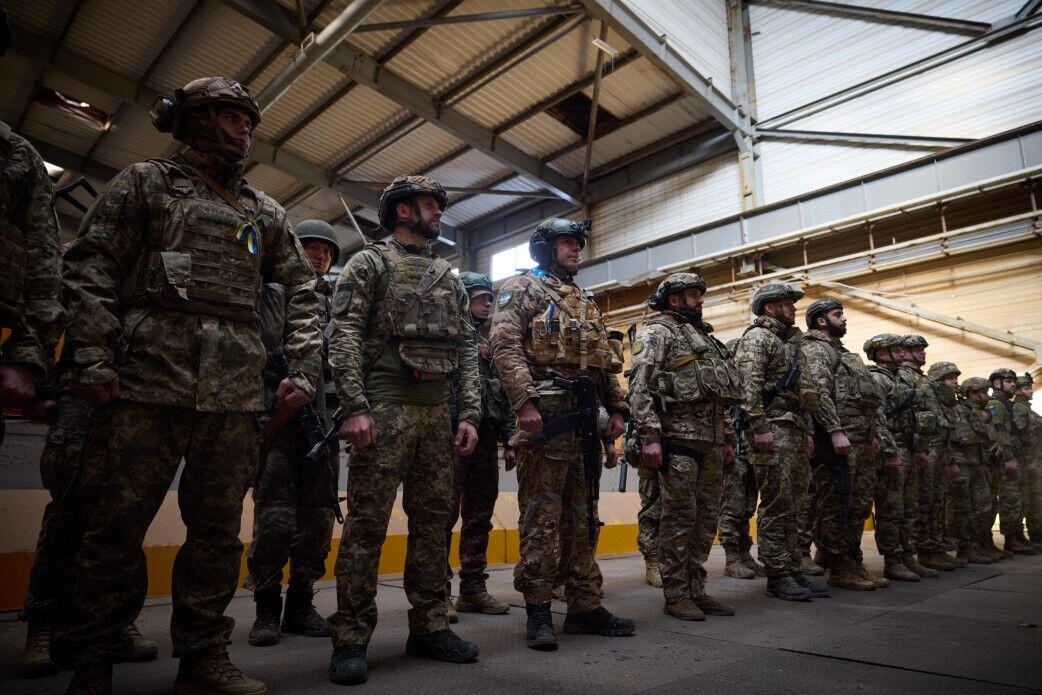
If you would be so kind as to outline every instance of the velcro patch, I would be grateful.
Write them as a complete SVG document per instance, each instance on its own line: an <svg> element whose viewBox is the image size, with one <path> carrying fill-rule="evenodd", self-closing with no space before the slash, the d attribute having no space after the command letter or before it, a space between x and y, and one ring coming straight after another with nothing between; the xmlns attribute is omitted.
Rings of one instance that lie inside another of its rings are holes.
<svg viewBox="0 0 1042 695"><path fill-rule="evenodd" d="M514 293L511 291L505 291L500 293L497 302L497 307L502 308L506 307L511 301L513 297Z"/></svg>
<svg viewBox="0 0 1042 695"><path fill-rule="evenodd" d="M349 310L353 294L353 286L349 283L341 283L337 288L333 297L331 306L333 314L337 316L343 315Z"/></svg>

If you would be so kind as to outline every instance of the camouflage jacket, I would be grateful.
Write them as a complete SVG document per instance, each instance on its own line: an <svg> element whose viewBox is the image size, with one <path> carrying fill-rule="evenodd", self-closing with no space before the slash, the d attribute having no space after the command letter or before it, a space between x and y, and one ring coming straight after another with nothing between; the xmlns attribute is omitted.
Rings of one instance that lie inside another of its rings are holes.
<svg viewBox="0 0 1042 695"><path fill-rule="evenodd" d="M902 395L901 404L906 406L893 416L901 423L901 432L910 437L912 451L925 453L929 450L931 437L938 431L941 420L939 416L940 406L937 402L931 383L919 367L903 362L896 371L898 389L903 389L906 393Z"/></svg>
<svg viewBox="0 0 1042 695"><path fill-rule="evenodd" d="M994 441L994 432L989 423L989 415L984 402L961 399L953 411L952 432L950 440L953 462L959 465L979 465L985 463L985 454Z"/></svg>
<svg viewBox="0 0 1042 695"><path fill-rule="evenodd" d="M204 412L261 411L264 407L262 376L267 355L260 337L259 321L247 322L159 307L137 290L135 274L148 254L157 255L170 245L177 249L183 229L168 229L172 196L166 179L157 165L147 161L128 167L107 184L84 218L77 239L64 256L64 283L70 320L64 348L72 353L76 379L87 384L101 384L119 377L122 399L192 408ZM237 172L227 172L224 185L257 221L260 282L276 282L287 287L285 347L289 365L289 378L311 396L320 362L321 337L316 322L315 272L286 221L286 212L273 199L249 187ZM203 199L241 219L240 215L188 167L212 170L221 166L214 156L188 150L170 160L184 171L191 183L190 199Z"/></svg>
<svg viewBox="0 0 1042 695"><path fill-rule="evenodd" d="M0 349L0 363L19 363L32 371L38 379L44 377L53 361L54 351L64 326L65 313L59 298L61 283L60 278L59 229L53 206L52 185L41 157L25 139L12 132L7 124L0 122L0 218L20 231L25 250L20 318L12 328L11 336ZM17 262L13 257L0 259L0 271L12 278L18 270L6 267L7 260Z"/></svg>
<svg viewBox="0 0 1042 695"><path fill-rule="evenodd" d="M884 394L880 391L868 369L858 355L847 350L840 341L817 329L811 329L805 333L800 342L810 380L819 395L819 405L813 416L815 424L828 434L842 431L852 440L874 436L878 438L884 455L889 456L896 455L896 444L886 424L884 413Z"/></svg>
<svg viewBox="0 0 1042 695"><path fill-rule="evenodd" d="M1012 427L1013 411L1012 402L1008 395L1001 391L994 391L986 406L989 414L989 421L994 431L994 441L989 453L992 465L1002 465L1011 460L1015 459L1018 453Z"/></svg>
<svg viewBox="0 0 1042 695"><path fill-rule="evenodd" d="M675 382L696 377L671 366L704 354L723 360L730 360L731 356L726 347L711 335L712 329L707 323L695 325L673 312L663 311L652 316L637 332L633 345L632 365L627 395L634 433L642 444L671 440L690 440L721 444L733 441L733 429L728 410L741 399L741 383L733 384L733 400L727 401L712 398L713 394L703 393L703 398L697 401L689 400L679 393L664 393L667 389L661 382L665 381L683 391L699 391L702 383L689 388ZM703 351L696 354L692 345L698 345Z"/></svg>
<svg viewBox="0 0 1042 695"><path fill-rule="evenodd" d="M797 328L786 326L770 316L758 316L740 338L735 349L736 366L743 376L744 402L741 407L749 431L756 435L769 432L769 422L789 422L805 429L808 425L807 414L800 405L799 389L813 389L807 373L805 356L797 344L803 333ZM769 405L764 404L767 392L785 376L794 357L799 365L800 379L797 386L773 396Z"/></svg>
<svg viewBox="0 0 1042 695"><path fill-rule="evenodd" d="M957 397L955 391L952 387L940 380L931 380L930 385L931 389L932 401L939 410L938 428L934 439L942 439L949 436L954 426L955 409L957 401Z"/></svg>
<svg viewBox="0 0 1042 695"><path fill-rule="evenodd" d="M368 412L373 402L447 403L450 398L449 378L417 383L409 382L399 355L400 338L380 328L375 308L386 296L391 278L391 269L380 244L369 244L350 258L339 277L334 291L333 312L329 341L329 357L340 402L348 414ZM463 330L455 338L458 351L459 394L459 419L477 425L481 423L481 393L477 346L469 320L469 297L461 282L453 273L446 273L439 282L451 282ZM436 258L429 249L406 246L393 238L389 243L397 253L428 258L432 264ZM375 390L371 379L379 370L382 384Z"/></svg>
<svg viewBox="0 0 1042 695"><path fill-rule="evenodd" d="M1020 446L1021 456L1026 462L1037 462L1042 454L1042 416L1032 410L1031 399L1018 395L1013 399L1012 426Z"/></svg>
<svg viewBox="0 0 1042 695"><path fill-rule="evenodd" d="M557 365L550 367L537 366L534 357L526 351L533 318L546 313L551 300L542 288L543 283L562 292L567 290L583 292L569 279L564 279L540 270L542 278L536 277L533 270L505 280L500 289L490 331L490 344L511 409L515 412L530 398L535 399L541 410L549 406L549 399L540 399L546 394L554 375L572 380L582 374L577 366ZM602 404L611 414L628 412L624 392L616 375L594 368L589 368L588 373L598 383Z"/></svg>
<svg viewBox="0 0 1042 695"><path fill-rule="evenodd" d="M478 350L482 410L481 426L484 431L494 432L498 440L506 446L515 432L515 419L508 403L492 354L491 348L486 338L481 334L479 326L475 326L475 338ZM462 395L460 375L459 369L450 376L450 412L454 423L458 422L458 414L462 407Z"/></svg>

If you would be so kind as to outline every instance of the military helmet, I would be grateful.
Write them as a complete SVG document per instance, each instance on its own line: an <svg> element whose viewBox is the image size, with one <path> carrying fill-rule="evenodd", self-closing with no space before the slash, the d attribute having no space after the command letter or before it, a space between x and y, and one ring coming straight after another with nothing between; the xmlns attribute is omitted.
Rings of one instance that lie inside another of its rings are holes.
<svg viewBox="0 0 1042 695"><path fill-rule="evenodd" d="M649 298L648 303L649 307L656 310L663 310L668 307L667 296L690 288L694 288L705 294L708 289L704 280L699 274L685 272L671 273L659 285Z"/></svg>
<svg viewBox="0 0 1042 695"><path fill-rule="evenodd" d="M415 175L397 177L382 191L379 203L379 221L384 230L392 232L398 219L395 208L398 202L416 197L420 195L429 195L435 198L441 211L445 210L448 205L447 195L442 185L430 177Z"/></svg>
<svg viewBox="0 0 1042 695"><path fill-rule="evenodd" d="M955 364L951 362L945 362L943 361L932 364L927 371L928 378L932 381L940 381L950 374L961 375L961 372Z"/></svg>
<svg viewBox="0 0 1042 695"><path fill-rule="evenodd" d="M864 343L863 350L869 360L875 360L875 352L880 349L889 348L895 346L900 345L902 337L892 333L882 333L871 337Z"/></svg>
<svg viewBox="0 0 1042 695"><path fill-rule="evenodd" d="M339 242L332 226L323 220L315 219L309 219L300 221L293 231L303 246L308 241L321 241L331 247L332 257L332 265L337 265L342 254Z"/></svg>
<svg viewBox="0 0 1042 695"><path fill-rule="evenodd" d="M910 349L925 349L929 345L927 340L921 335L912 334L903 336L901 344L904 347Z"/></svg>
<svg viewBox="0 0 1042 695"><path fill-rule="evenodd" d="M958 388L963 397L971 391L977 390L986 391L991 387L989 381L981 377L970 377L961 382Z"/></svg>
<svg viewBox="0 0 1042 695"><path fill-rule="evenodd" d="M469 271L459 273L459 278L471 298L484 294L493 294L493 286L491 280L485 275L480 273Z"/></svg>
<svg viewBox="0 0 1042 695"><path fill-rule="evenodd" d="M554 261L555 242L558 237L572 237L580 244L580 248L585 248L591 227L591 220L574 221L562 218L548 218L538 225L529 242L529 255L540 266L548 266Z"/></svg>
<svg viewBox="0 0 1042 695"><path fill-rule="evenodd" d="M790 299L795 302L802 298L805 294L802 290L795 286L784 283L768 283L758 288L754 294L751 302L753 314L759 315L762 313L764 305L768 302L777 300Z"/></svg>
<svg viewBox="0 0 1042 695"><path fill-rule="evenodd" d="M261 119L260 109L250 90L244 85L230 78L222 77L206 77L190 81L183 87L176 89L172 100L164 96L157 97L150 111L150 116L153 124L160 132L171 133L179 140L184 137L185 114L194 110L206 107L231 106L242 109L250 115L253 131L259 126Z"/></svg>
<svg viewBox="0 0 1042 695"><path fill-rule="evenodd" d="M1001 368L992 372L988 378L989 384L993 382L997 379L1016 379L1017 377L1016 373L1011 369L1005 368Z"/></svg>
<svg viewBox="0 0 1042 695"><path fill-rule="evenodd" d="M821 315L833 310L839 309L843 309L842 303L838 300L834 298L826 298L813 301L806 310L806 323L809 329L815 328L816 318Z"/></svg>
<svg viewBox="0 0 1042 695"><path fill-rule="evenodd" d="M1024 375L1017 377L1016 383L1018 388L1033 387L1034 380L1030 373L1025 373Z"/></svg>

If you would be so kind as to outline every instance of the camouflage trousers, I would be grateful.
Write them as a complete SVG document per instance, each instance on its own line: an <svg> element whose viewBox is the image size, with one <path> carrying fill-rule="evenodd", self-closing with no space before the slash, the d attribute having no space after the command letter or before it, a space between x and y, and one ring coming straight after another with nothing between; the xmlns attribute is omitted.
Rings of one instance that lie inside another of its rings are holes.
<svg viewBox="0 0 1042 695"><path fill-rule="evenodd" d="M757 475L747 455L735 459L731 466L723 467L721 502L718 529L720 544L744 551L751 547L750 520L756 513L758 492Z"/></svg>
<svg viewBox="0 0 1042 695"><path fill-rule="evenodd" d="M949 448L949 430L943 429L932 437L929 450L927 465L920 470L919 489L919 517L916 529L916 550L933 553L943 552L944 534L944 507L945 485L947 468L951 460L951 454Z"/></svg>
<svg viewBox="0 0 1042 695"><path fill-rule="evenodd" d="M809 482L804 499L805 503L798 511L798 531L797 535L799 548L802 555L809 555L814 536L814 525L816 515L821 503L821 497L827 491L819 486L822 477L812 468L809 474Z"/></svg>
<svg viewBox="0 0 1042 695"><path fill-rule="evenodd" d="M594 557L596 540L590 544L586 486L578 438L565 434L546 444L519 444L516 449L517 463L520 546L520 558L514 569L514 588L524 595L527 604L550 603L554 584L563 582L569 613L581 613L596 609L600 604L600 582Z"/></svg>
<svg viewBox="0 0 1042 695"><path fill-rule="evenodd" d="M423 405L383 403L375 405L370 413L376 425L376 440L370 447L352 452L347 485L347 513L336 564L337 610L328 620L335 646L368 644L377 621L376 593L380 557L399 484L403 487L403 508L408 518L408 533L403 586L411 606L408 615L410 633L425 634L448 628L444 586L446 561L445 528L448 520L452 481L452 436L448 405Z"/></svg>
<svg viewBox="0 0 1042 695"><path fill-rule="evenodd" d="M57 617L62 598L69 589L68 582L74 558L82 538L84 523L79 476L82 451L94 408L90 403L65 394L58 399L56 421L48 429L40 463L41 480L52 497L44 511L24 607L27 620L39 624L52 624Z"/></svg>
<svg viewBox="0 0 1042 695"><path fill-rule="evenodd" d="M638 489L641 506L637 516L638 528L637 545L645 559L658 556L659 546L659 525L661 517L661 494L657 471L641 465L637 470L639 478Z"/></svg>
<svg viewBox="0 0 1042 695"><path fill-rule="evenodd" d="M757 536L758 557L768 576L782 576L800 571L802 557L799 542L799 516L806 506L810 472L808 458L807 435L803 429L784 422L769 424L774 435L774 452L750 451L750 458L755 467L760 499L758 508L753 504L757 517Z"/></svg>
<svg viewBox="0 0 1042 695"><path fill-rule="evenodd" d="M814 472L818 486L822 492L819 499L814 528L814 541L817 547L830 558L836 557L854 561L861 557L861 541L865 522L870 514L877 475L876 455L870 444L870 438L874 438L874 434L847 427L845 431L851 443L847 457L850 479L849 499L845 499L841 491L837 489L836 479L826 465L819 465Z"/></svg>
<svg viewBox="0 0 1042 695"><path fill-rule="evenodd" d="M331 453L324 463L324 469L310 464L307 458L309 447L301 424L294 419L273 436L266 459L262 464L253 487L254 513L253 537L247 556L248 575L244 586L256 592L262 592L281 585L285 564L290 563L290 585L309 591L313 584L325 574L326 559L329 554L335 515L330 506L331 485L337 490L336 482L339 471L339 454Z"/></svg>
<svg viewBox="0 0 1042 695"><path fill-rule="evenodd" d="M947 518L947 529L958 545L975 544L980 542L982 531L985 527L990 538L990 525L993 521L989 484L984 467L979 464L959 461L960 471L958 476L950 481L948 491Z"/></svg>
<svg viewBox="0 0 1042 695"><path fill-rule="evenodd" d="M916 464L912 459L912 454L906 447L898 446L900 465L894 468L885 467L882 456L877 456L877 476L874 491L875 527L874 535L878 553L883 556L899 555L903 552L916 552L915 537L915 525L919 510L918 477L915 473Z"/></svg>
<svg viewBox="0 0 1042 695"><path fill-rule="evenodd" d="M697 442L686 441L681 444L699 457L678 453L667 456L664 451L663 462L658 475L661 494L661 518L659 528L659 564L665 598L669 600L705 594L706 563L717 531L723 473L723 462L719 446Z"/></svg>
<svg viewBox="0 0 1042 695"><path fill-rule="evenodd" d="M1023 523L1024 511L1022 482L1025 475L1024 464L1020 464L1017 470L1010 471L1003 469L999 469L998 473L1000 480L998 488L999 505L998 509L1000 532L1005 536L1022 534L1024 528Z"/></svg>
<svg viewBox="0 0 1042 695"><path fill-rule="evenodd" d="M451 541L453 529L458 519L462 519L460 531L459 550L460 563L459 580L460 594L473 594L486 592L487 553L490 533L493 527L491 520L499 490L499 468L497 435L494 430L483 428L479 430L478 444L471 456L455 456L450 514L445 530L447 552ZM446 563L446 594L451 595L452 570Z"/></svg>
<svg viewBox="0 0 1042 695"><path fill-rule="evenodd" d="M243 500L255 472L258 455L258 425L255 413L203 413L189 408L121 401L96 409L85 441L81 477L85 526L82 541L73 563L63 624L56 632L56 645L75 662L111 661L121 650L121 629L134 620L146 595L148 583L143 544L147 530L165 498L183 458L177 498L187 533L173 566L171 633L175 658L229 642L235 620L223 614L235 591L243 545L239 539Z"/></svg>
<svg viewBox="0 0 1042 695"><path fill-rule="evenodd" d="M1025 502L1025 517L1029 538L1034 542L1042 542L1042 471L1038 471L1034 475L1027 473L1024 498ZM1036 461L1036 465L1042 468L1042 462Z"/></svg>

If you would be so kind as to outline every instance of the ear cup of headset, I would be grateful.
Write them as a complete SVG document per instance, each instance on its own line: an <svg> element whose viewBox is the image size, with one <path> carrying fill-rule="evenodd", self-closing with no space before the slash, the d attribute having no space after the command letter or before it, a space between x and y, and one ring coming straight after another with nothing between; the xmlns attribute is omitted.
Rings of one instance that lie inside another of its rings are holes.
<svg viewBox="0 0 1042 695"><path fill-rule="evenodd" d="M175 103L165 96L159 96L153 103L149 113L153 125L159 132L166 133L172 132L174 125Z"/></svg>

